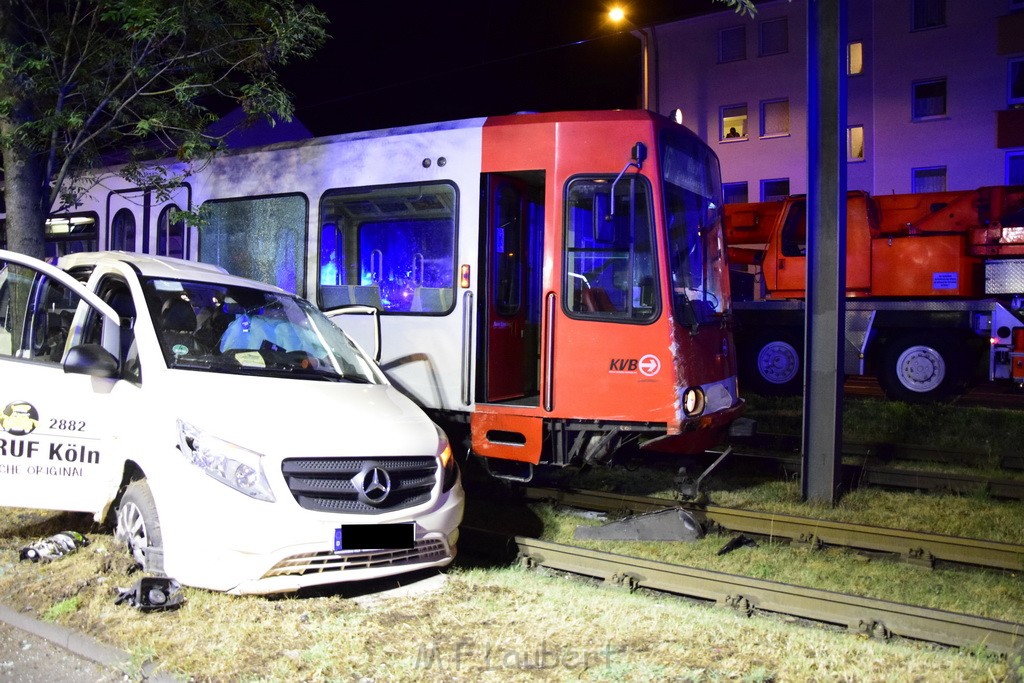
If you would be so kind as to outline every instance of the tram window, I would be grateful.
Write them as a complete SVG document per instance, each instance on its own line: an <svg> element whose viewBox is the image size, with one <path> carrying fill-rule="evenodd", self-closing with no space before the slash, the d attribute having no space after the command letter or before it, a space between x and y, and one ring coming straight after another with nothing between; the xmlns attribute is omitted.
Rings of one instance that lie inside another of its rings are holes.
<svg viewBox="0 0 1024 683"><path fill-rule="evenodd" d="M569 314L575 317L631 322L643 322L655 318L657 295L650 190L646 181L638 177L627 177L618 183L612 196L610 178L578 178L571 181L568 191L564 243L566 263L563 287L565 306Z"/></svg>
<svg viewBox="0 0 1024 683"><path fill-rule="evenodd" d="M47 258L55 259L68 254L97 250L97 220L95 214L54 215L46 220L45 229L45 253Z"/></svg>
<svg viewBox="0 0 1024 683"><path fill-rule="evenodd" d="M319 304L326 309L352 304L371 304L388 313L441 314L449 312L454 305L456 190L449 182L423 185L407 185L335 190L326 193L321 203Z"/></svg>
<svg viewBox="0 0 1024 683"><path fill-rule="evenodd" d="M186 228L184 220L179 216L172 218L180 209L173 204L161 210L158 220L157 255L161 255L179 258L186 258Z"/></svg>
<svg viewBox="0 0 1024 683"><path fill-rule="evenodd" d="M134 214L127 208L121 208L116 213L111 222L109 244L109 249L135 252L136 223Z"/></svg>
<svg viewBox="0 0 1024 683"><path fill-rule="evenodd" d="M199 261L221 266L231 273L276 285L290 292L303 295L306 230L308 211L306 197L299 195L282 195L266 197L208 201L204 205L208 219L201 236L199 247Z"/></svg>

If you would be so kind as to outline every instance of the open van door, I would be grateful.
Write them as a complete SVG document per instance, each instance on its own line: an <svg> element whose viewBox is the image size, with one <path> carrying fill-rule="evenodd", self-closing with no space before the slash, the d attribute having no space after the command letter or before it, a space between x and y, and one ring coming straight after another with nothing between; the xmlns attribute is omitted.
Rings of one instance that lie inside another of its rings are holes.
<svg viewBox="0 0 1024 683"><path fill-rule="evenodd" d="M14 252L0 250L0 409L0 504L12 506L100 513L116 492L124 460L117 455L112 428L124 418L113 403L119 378L119 318L113 309L71 276L43 262Z"/></svg>

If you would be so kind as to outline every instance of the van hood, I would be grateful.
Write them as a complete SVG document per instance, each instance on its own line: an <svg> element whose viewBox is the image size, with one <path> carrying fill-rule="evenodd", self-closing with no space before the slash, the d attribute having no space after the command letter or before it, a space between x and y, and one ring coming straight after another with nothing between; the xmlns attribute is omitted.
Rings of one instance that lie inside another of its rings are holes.
<svg viewBox="0 0 1024 683"><path fill-rule="evenodd" d="M173 371L173 384L187 386L186 400L167 406L172 415L218 438L271 457L315 457L436 455L438 438L434 424L418 406L392 386L255 377L186 371Z"/></svg>

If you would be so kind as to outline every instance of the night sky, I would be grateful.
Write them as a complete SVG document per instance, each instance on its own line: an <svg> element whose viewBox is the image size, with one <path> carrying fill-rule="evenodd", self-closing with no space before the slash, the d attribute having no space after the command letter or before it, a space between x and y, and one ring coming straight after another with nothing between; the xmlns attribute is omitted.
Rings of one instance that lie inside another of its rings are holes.
<svg viewBox="0 0 1024 683"><path fill-rule="evenodd" d="M286 68L282 77L295 97L296 117L317 135L514 112L638 107L641 87L641 41L606 20L611 0L447 0L441 3L418 2L314 0L331 19L329 41L312 60ZM635 25L646 26L726 7L708 0L634 0L629 16Z"/></svg>

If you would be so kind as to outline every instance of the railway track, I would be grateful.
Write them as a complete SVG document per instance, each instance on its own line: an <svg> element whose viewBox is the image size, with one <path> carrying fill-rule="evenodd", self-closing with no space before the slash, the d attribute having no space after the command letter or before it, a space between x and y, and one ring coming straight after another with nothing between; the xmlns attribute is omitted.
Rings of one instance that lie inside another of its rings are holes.
<svg viewBox="0 0 1024 683"><path fill-rule="evenodd" d="M1014 385L988 382L983 382L969 388L965 393L953 400L959 405L969 405L996 408L1024 408L1024 392L1019 391ZM846 379L844 383L844 393L848 396L860 396L880 398L884 398L884 394L875 377L871 376L853 376Z"/></svg>
<svg viewBox="0 0 1024 683"><path fill-rule="evenodd" d="M725 531L779 539L814 546L837 546L869 551L894 554L916 564L932 566L937 562L947 562L999 569L1024 571L1024 545L878 527L774 513L681 502L645 496L633 496L593 491L537 487L524 487L521 494L529 501L549 501L562 505L604 512L638 514L680 507L688 511L707 528L714 527Z"/></svg>
<svg viewBox="0 0 1024 683"><path fill-rule="evenodd" d="M749 615L759 612L779 613L823 623L844 626L853 632L880 638L898 636L958 647L984 647L1008 656L1024 651L1024 624L985 618L722 573L565 545L519 536L514 538L521 562L530 567L542 566L555 570L596 578L610 584L622 585L632 590L643 588L714 602Z"/></svg>
<svg viewBox="0 0 1024 683"><path fill-rule="evenodd" d="M1024 624L776 582L551 542L511 532L501 533L470 524L463 527L462 547L478 551L489 544L503 557L515 556L526 567L540 567L594 579L631 590L646 589L713 603L745 614L775 613L844 628L851 632L881 639L901 637L956 647L984 647L1007 656L1024 653ZM523 502L549 501L562 505L599 511L640 514L683 506L703 523L725 531L783 539L803 544L844 546L869 551L898 554L911 562L931 565L940 561L1019 571L1024 570L1024 546L737 509L684 503L649 497L541 487L520 487Z"/></svg>
<svg viewBox="0 0 1024 683"><path fill-rule="evenodd" d="M925 470L915 470L871 464L866 457L862 463L844 463L842 467L843 481L851 488L867 485L909 489L933 492L946 492L961 495L984 493L997 498L1024 500L1024 479L1008 478L992 478L958 472L948 472ZM801 463L800 455L788 453L750 453L732 452L722 465L728 468L730 460L744 462L747 469L760 468L771 465L780 467L788 474L799 474ZM863 445L844 445L844 455L862 456L871 452ZM1020 456L1009 456L1002 459L1005 469L1018 469ZM931 451L933 458L921 457L927 449L917 448L917 459L938 459L933 456L940 451ZM943 451L948 456L947 461L954 462L953 458L964 455ZM798 444L798 439L789 436L783 438ZM708 455L721 455L721 451L708 451ZM909 454L911 447L903 447L903 454ZM895 459L903 459L898 453ZM875 448L886 448L876 444Z"/></svg>

